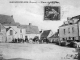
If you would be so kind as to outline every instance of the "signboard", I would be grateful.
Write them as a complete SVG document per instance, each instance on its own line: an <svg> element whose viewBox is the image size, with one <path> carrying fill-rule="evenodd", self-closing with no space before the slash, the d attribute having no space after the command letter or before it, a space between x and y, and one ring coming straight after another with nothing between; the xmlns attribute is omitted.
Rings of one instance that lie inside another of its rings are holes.
<svg viewBox="0 0 80 60"><path fill-rule="evenodd" d="M60 20L60 6L45 6L44 9L44 20L54 20L52 21L56 20Z"/></svg>

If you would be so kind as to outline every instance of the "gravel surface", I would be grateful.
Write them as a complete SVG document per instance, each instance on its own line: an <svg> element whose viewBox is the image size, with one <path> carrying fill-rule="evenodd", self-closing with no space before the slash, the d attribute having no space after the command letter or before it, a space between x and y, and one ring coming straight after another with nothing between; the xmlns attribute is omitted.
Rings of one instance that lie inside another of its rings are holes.
<svg viewBox="0 0 80 60"><path fill-rule="evenodd" d="M53 44L35 44L21 43L22 44L18 43L0 43L0 52L1 56L0 54L0 60L2 59L4 60L78 60L76 58L74 59L76 53L77 54L76 50L75 52L75 48L64 47Z"/></svg>

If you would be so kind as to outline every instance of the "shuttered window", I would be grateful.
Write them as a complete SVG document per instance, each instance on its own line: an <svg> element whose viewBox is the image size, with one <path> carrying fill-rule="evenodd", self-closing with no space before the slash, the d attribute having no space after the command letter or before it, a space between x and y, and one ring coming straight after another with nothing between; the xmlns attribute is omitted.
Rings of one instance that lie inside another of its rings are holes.
<svg viewBox="0 0 80 60"><path fill-rule="evenodd" d="M70 28L68 28L68 33L70 33Z"/></svg>
<svg viewBox="0 0 80 60"><path fill-rule="evenodd" d="M22 29L20 29L20 33L22 33Z"/></svg>
<svg viewBox="0 0 80 60"><path fill-rule="evenodd" d="M64 35L65 33L65 28L64 30Z"/></svg>
<svg viewBox="0 0 80 60"><path fill-rule="evenodd" d="M72 33L74 33L74 27L72 27Z"/></svg>
<svg viewBox="0 0 80 60"><path fill-rule="evenodd" d="M13 31L11 29L10 31L10 35L13 35Z"/></svg>

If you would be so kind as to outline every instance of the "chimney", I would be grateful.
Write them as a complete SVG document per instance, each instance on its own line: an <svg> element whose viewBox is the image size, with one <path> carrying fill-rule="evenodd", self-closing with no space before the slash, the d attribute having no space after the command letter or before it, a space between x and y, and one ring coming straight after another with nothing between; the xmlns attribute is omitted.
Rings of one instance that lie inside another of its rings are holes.
<svg viewBox="0 0 80 60"><path fill-rule="evenodd" d="M13 15L10 16L13 18Z"/></svg>
<svg viewBox="0 0 80 60"><path fill-rule="evenodd" d="M30 26L33 24L29 23L29 27Z"/></svg>

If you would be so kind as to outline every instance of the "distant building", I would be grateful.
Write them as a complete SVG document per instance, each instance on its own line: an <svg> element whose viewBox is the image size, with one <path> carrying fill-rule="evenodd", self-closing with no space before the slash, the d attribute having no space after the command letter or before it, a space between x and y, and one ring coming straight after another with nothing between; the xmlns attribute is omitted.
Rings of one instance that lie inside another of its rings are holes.
<svg viewBox="0 0 80 60"><path fill-rule="evenodd" d="M52 36L53 34L54 33L50 30L44 30L41 35L41 38L48 38Z"/></svg>
<svg viewBox="0 0 80 60"><path fill-rule="evenodd" d="M59 32L55 32L51 37L49 37L50 42L55 42L59 40Z"/></svg>
<svg viewBox="0 0 80 60"><path fill-rule="evenodd" d="M80 41L80 15L73 17L69 19L65 22L64 23L63 25L59 27L59 34L60 40L69 41L73 40Z"/></svg>

